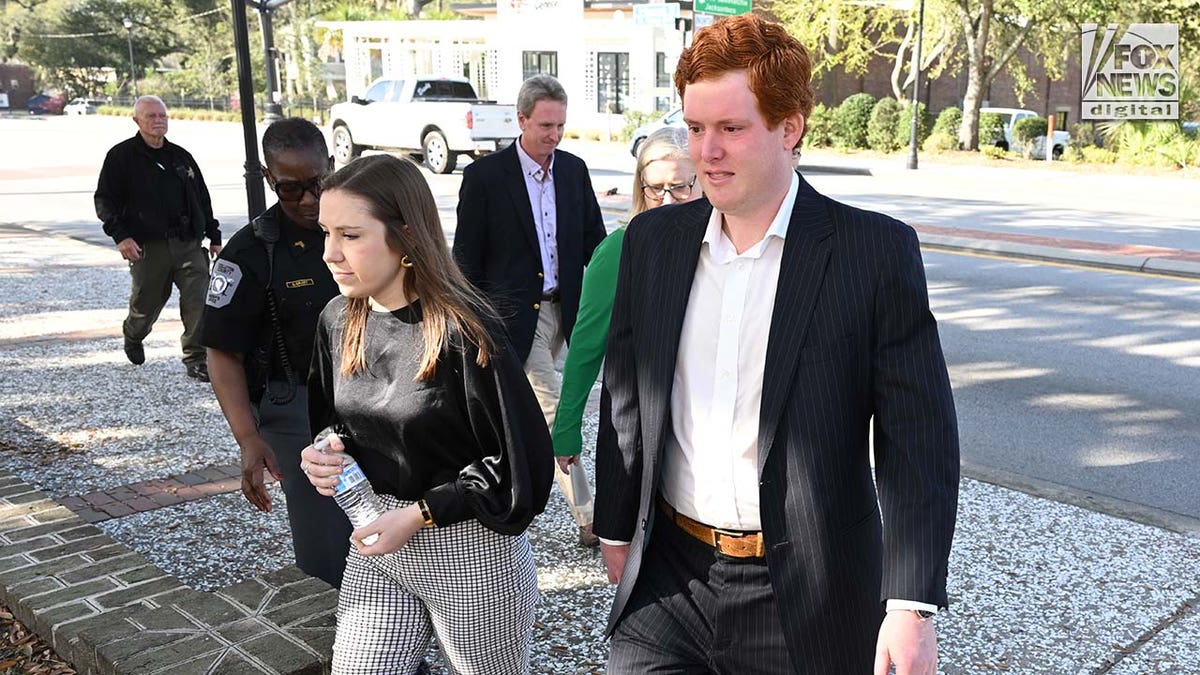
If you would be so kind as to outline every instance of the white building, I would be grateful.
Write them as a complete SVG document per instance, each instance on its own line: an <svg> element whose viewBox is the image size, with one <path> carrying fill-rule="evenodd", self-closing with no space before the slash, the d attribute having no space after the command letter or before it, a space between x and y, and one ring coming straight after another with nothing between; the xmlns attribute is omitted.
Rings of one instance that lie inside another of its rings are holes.
<svg viewBox="0 0 1200 675"><path fill-rule="evenodd" d="M497 4L461 10L473 18L453 21L425 21L321 22L318 26L342 32L347 96L362 95L374 79L428 74L469 77L482 97L513 104L522 81L535 73L549 73L559 78L569 95L569 128L617 132L624 124L623 113L628 110L644 112L669 110L675 102L671 81L674 65L689 33L677 29L671 15L679 15L678 4L656 3L650 10L635 8L647 2L590 2L586 0L497 0ZM640 19L647 13L666 15L669 27L644 25ZM681 13L690 18L690 8Z"/></svg>

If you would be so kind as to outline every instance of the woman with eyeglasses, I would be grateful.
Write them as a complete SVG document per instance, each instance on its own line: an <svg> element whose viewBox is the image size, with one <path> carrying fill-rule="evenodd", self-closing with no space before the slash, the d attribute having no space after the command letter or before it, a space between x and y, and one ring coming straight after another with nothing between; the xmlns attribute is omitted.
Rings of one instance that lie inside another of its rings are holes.
<svg viewBox="0 0 1200 675"><path fill-rule="evenodd" d="M342 294L321 313L310 376L310 420L313 432L332 427L331 453L305 447L302 468L322 494L333 496L342 470L342 451L354 457L377 494L386 512L350 534L353 542L339 598L332 670L336 674L416 673L434 634L452 672L521 675L528 672L534 610L538 599L537 576L526 528L547 502L553 473L549 435L534 393L494 311L460 271L447 248L434 197L416 165L385 154L355 160L328 178L321 201L321 224L327 235L324 258Z"/></svg>
<svg viewBox="0 0 1200 675"><path fill-rule="evenodd" d="M611 233L596 249L584 274L579 312L563 370L562 387L552 437L556 459L564 472L574 463L579 471L578 459L582 449L582 419L590 391L598 376L605 352L624 232L623 227ZM694 165L688 153L686 128L666 127L651 134L641 145L633 178L632 207L628 216L629 220L646 210L667 204L690 201L702 195Z"/></svg>
<svg viewBox="0 0 1200 675"><path fill-rule="evenodd" d="M321 130L306 119L289 118L271 124L263 135L264 175L279 201L229 239L214 265L201 324L201 342L206 348L212 387L241 453L242 493L252 506L266 513L275 505L264 483L264 470L279 480L284 494L296 561L301 570L338 587L342 578L351 527L340 507L317 493L300 470L300 452L310 441L305 383L319 314L339 290L322 259L324 240L318 224L321 179L330 171L331 159Z"/></svg>

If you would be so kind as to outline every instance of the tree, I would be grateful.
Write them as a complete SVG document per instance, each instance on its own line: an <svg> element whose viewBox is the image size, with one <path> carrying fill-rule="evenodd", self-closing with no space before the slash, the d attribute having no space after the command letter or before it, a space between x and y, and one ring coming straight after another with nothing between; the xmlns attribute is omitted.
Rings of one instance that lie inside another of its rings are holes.
<svg viewBox="0 0 1200 675"><path fill-rule="evenodd" d="M133 22L133 43L136 61L143 69L176 50L181 42L173 29L178 19L177 6L149 0L49 0L35 8L21 19L17 56L38 68L45 80L72 95L86 94L98 89L103 82L102 69L113 68L124 77L129 73L129 56L123 20L127 17Z"/></svg>
<svg viewBox="0 0 1200 675"><path fill-rule="evenodd" d="M216 12L198 12L181 21L179 26L182 48L178 51L179 68L169 74L168 78L182 98L208 98L210 110L215 106L215 99L223 99L234 89L234 78L232 70L234 61L231 10L228 4L218 5Z"/></svg>
<svg viewBox="0 0 1200 675"><path fill-rule="evenodd" d="M812 58L814 80L840 66L852 74L863 74L875 56L894 57L892 46L899 43L898 27L908 14L882 2L875 4L853 0L776 0L768 5L768 11L795 37L807 48Z"/></svg>
<svg viewBox="0 0 1200 675"><path fill-rule="evenodd" d="M948 0L954 2L965 46L968 79L963 102L963 118L959 133L959 143L965 149L977 149L979 144L979 112L984 94L998 75L1008 68L1019 84L1029 85L1022 64L1012 58L1023 46L1038 56L1049 77L1059 76L1067 55L1077 51L1081 24L1088 22L1102 22L1115 11L1116 0ZM1159 3L1179 0L1151 0Z"/></svg>

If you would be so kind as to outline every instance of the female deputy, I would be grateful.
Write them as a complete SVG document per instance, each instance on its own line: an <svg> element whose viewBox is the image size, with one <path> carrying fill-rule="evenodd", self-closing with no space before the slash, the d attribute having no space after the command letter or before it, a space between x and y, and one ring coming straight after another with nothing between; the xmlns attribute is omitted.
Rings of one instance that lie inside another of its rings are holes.
<svg viewBox="0 0 1200 675"><path fill-rule="evenodd" d="M570 464L577 464L582 447L581 422L590 391L598 375L605 353L610 318L615 295L620 256L625 230L621 228L613 232L598 245L584 274L579 313L571 338L562 378L562 389L552 434L554 453L561 468L567 472ZM667 127L654 132L642 143L633 179L633 198L629 219L649 209L666 204L689 201L702 195L696 181L696 171L688 152L686 128Z"/></svg>

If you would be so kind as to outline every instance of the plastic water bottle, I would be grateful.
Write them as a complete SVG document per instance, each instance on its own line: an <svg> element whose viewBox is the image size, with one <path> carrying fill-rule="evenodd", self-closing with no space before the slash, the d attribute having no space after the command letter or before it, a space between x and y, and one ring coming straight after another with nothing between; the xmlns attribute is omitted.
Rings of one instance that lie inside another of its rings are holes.
<svg viewBox="0 0 1200 675"><path fill-rule="evenodd" d="M348 454L342 453L343 466L335 492L334 499L346 513L356 529L369 524L382 515L384 510L370 483L355 460ZM329 437L336 435L328 428L321 431L314 440L315 447L324 454L335 454L330 448ZM363 544L369 546L375 543L379 538L379 534L372 534L363 539Z"/></svg>

